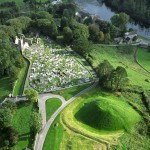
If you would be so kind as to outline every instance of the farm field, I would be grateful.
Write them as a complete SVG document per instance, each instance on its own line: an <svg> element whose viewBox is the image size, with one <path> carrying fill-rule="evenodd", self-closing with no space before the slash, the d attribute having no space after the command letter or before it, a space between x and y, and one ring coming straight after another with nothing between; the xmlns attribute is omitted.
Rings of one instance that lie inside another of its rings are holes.
<svg viewBox="0 0 150 150"><path fill-rule="evenodd" d="M31 113L34 111L32 110L36 110L35 106L32 104L26 103L28 102L24 102L22 103L18 103L18 108L15 115L14 116L12 122L13 127L14 127L19 134L19 140L16 146L16 150L21 150L27 147L31 147L33 143L32 139L33 137L31 135L30 129Z"/></svg>
<svg viewBox="0 0 150 150"><path fill-rule="evenodd" d="M149 53L147 49L139 48L138 47L137 55L137 59L138 61L144 68L150 72L150 51Z"/></svg>
<svg viewBox="0 0 150 150"><path fill-rule="evenodd" d="M46 102L46 119L48 122L48 120L57 109L61 106L62 102L57 98L50 98L52 99L48 99Z"/></svg>
<svg viewBox="0 0 150 150"><path fill-rule="evenodd" d="M97 67L102 61L106 59L107 60L111 63L114 67L121 66L125 68L128 74L129 82L130 80L130 85L136 85L141 86L145 89L149 89L150 85L150 83L149 83L144 80L150 78L150 74L144 70L137 64L135 63L133 55L134 55L134 51L132 54L125 54L121 53L119 49L117 47L113 47L103 46L97 44L93 46L93 49L90 54L92 56L91 61L93 65L93 67ZM143 58L143 63L146 64L147 60L144 60ZM147 65L148 67L148 64Z"/></svg>

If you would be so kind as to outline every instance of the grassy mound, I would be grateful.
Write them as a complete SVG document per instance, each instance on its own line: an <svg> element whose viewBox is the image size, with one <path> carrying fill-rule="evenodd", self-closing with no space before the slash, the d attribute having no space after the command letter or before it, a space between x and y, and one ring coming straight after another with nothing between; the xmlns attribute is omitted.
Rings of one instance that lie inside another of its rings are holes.
<svg viewBox="0 0 150 150"><path fill-rule="evenodd" d="M112 131L126 129L124 130L130 131L135 124L140 120L140 117L137 112L136 112L126 103L122 101L111 100L111 99L100 98L100 99L87 103L83 104L85 105L75 113L75 118L79 121L87 125L100 130L105 130Z"/></svg>

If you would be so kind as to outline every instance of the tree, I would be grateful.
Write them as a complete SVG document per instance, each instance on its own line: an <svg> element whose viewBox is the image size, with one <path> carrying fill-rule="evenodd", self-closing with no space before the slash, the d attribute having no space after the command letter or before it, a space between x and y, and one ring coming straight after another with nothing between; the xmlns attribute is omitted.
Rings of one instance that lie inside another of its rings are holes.
<svg viewBox="0 0 150 150"><path fill-rule="evenodd" d="M107 88L109 88L109 77L111 73L114 69L112 65L110 64L108 60L105 60L101 63L100 64L98 67L98 72L97 70L99 78L101 86Z"/></svg>
<svg viewBox="0 0 150 150"><path fill-rule="evenodd" d="M98 25L94 24L90 24L92 25L89 25L88 30L89 28L90 39L95 42L97 42L99 38L99 33L100 31Z"/></svg>
<svg viewBox="0 0 150 150"><path fill-rule="evenodd" d="M35 90L31 88L27 88L29 89L26 89L24 93L25 93L26 97L29 101L33 103L38 101L38 92Z"/></svg>
<svg viewBox="0 0 150 150"><path fill-rule="evenodd" d="M91 16L88 16L86 19L85 17L84 24L88 25L93 24L94 21L93 20Z"/></svg>
<svg viewBox="0 0 150 150"><path fill-rule="evenodd" d="M109 33L107 33L104 35L104 39L107 44L111 39L111 37Z"/></svg>
<svg viewBox="0 0 150 150"><path fill-rule="evenodd" d="M73 35L72 30L68 27L64 27L63 32L64 39L64 43L68 44L72 41L73 37Z"/></svg>
<svg viewBox="0 0 150 150"><path fill-rule="evenodd" d="M77 22L76 20L72 19L71 19L69 23L71 23L69 25L73 32L73 39L77 39L82 38L88 39L89 37L89 31L87 26L83 24Z"/></svg>
<svg viewBox="0 0 150 150"><path fill-rule="evenodd" d="M51 14L50 14L46 11L39 11L37 12L35 14L35 12L31 14L31 18L34 19L48 19L49 21L53 21L53 18Z"/></svg>
<svg viewBox="0 0 150 150"><path fill-rule="evenodd" d="M1 131L4 127L7 127L11 125L12 118L12 114L10 109L0 109L0 127Z"/></svg>
<svg viewBox="0 0 150 150"><path fill-rule="evenodd" d="M32 23L32 27L35 29L35 28L43 34L51 37L54 38L56 37L58 33L57 28L55 21L51 21L47 19L38 19Z"/></svg>
<svg viewBox="0 0 150 150"><path fill-rule="evenodd" d="M13 27L15 32L17 33L21 33L25 30L26 30L29 25L30 25L31 19L28 17L21 16L21 17L11 19L7 20L6 24Z"/></svg>
<svg viewBox="0 0 150 150"><path fill-rule="evenodd" d="M7 36L11 38L15 38L16 34L13 27L12 26L0 25L0 29L4 31L7 35Z"/></svg>
<svg viewBox="0 0 150 150"><path fill-rule="evenodd" d="M88 54L91 50L91 47L92 43L90 42L85 38L81 37L81 38L74 40L73 45L73 49L79 53L83 55L84 55Z"/></svg>
<svg viewBox="0 0 150 150"><path fill-rule="evenodd" d="M64 9L63 14L63 16L69 19L73 18L74 14L74 12L70 9Z"/></svg>
<svg viewBox="0 0 150 150"><path fill-rule="evenodd" d="M105 37L104 38L104 34L101 30L99 33L98 41L101 42L103 42Z"/></svg>
<svg viewBox="0 0 150 150"><path fill-rule="evenodd" d="M126 31L126 27L129 21L129 16L127 14L123 13L118 13L120 14L114 14L116 15L112 16L111 21L113 25L119 28L123 31Z"/></svg>
<svg viewBox="0 0 150 150"><path fill-rule="evenodd" d="M15 145L18 141L19 137L18 136L18 132L12 127L10 126L4 129L8 140L9 140L9 146L11 147Z"/></svg>
<svg viewBox="0 0 150 150"><path fill-rule="evenodd" d="M112 72L110 76L110 77L112 88L116 89L114 90L118 90L118 89L123 87L128 84L128 79L127 78L128 76L126 71L125 68L124 68L120 66L119 66L113 71Z"/></svg>
<svg viewBox="0 0 150 150"><path fill-rule="evenodd" d="M9 109L10 109L12 114L16 114L15 113L17 109L17 107L16 103L11 100L10 100L6 101L6 102L2 104L2 108Z"/></svg>
<svg viewBox="0 0 150 150"><path fill-rule="evenodd" d="M69 22L68 18L64 17L62 18L61 19L61 29L65 28L63 27L68 27L69 23Z"/></svg>
<svg viewBox="0 0 150 150"><path fill-rule="evenodd" d="M42 126L42 118L40 113L34 112L33 112L31 116L30 126L33 133L35 134L39 132L41 130Z"/></svg>

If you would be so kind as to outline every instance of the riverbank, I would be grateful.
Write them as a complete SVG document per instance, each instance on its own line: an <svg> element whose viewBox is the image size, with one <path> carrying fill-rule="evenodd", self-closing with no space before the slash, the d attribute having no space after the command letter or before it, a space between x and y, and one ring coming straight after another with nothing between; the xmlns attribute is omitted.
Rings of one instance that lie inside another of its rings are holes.
<svg viewBox="0 0 150 150"><path fill-rule="evenodd" d="M87 12L92 15L96 15L100 16L101 19L105 20L110 22L110 19L116 12L111 9L109 8L111 7L107 7L104 3L102 4L97 2L99 1L95 0L91 1L87 0L74 0L74 1L78 6L79 7L86 12ZM137 30L138 35L148 38L150 38L150 27L146 27L135 21L131 20L132 21L128 24L128 28L132 28L136 30Z"/></svg>
<svg viewBox="0 0 150 150"><path fill-rule="evenodd" d="M135 4L133 5L132 6L132 2L127 1L125 4L125 1L122 1L122 3L116 2L115 4L113 0L111 1L107 0L103 0L103 1L107 7L111 8L113 10L111 11L120 12L124 12L128 14L128 15L142 26L145 25L143 26L148 27L150 26L150 22L149 17L147 13L147 11L149 11L147 6L144 2L140 5L140 9L139 6L138 8L139 4L138 2L133 3ZM142 7L146 8L144 9L146 10L142 10ZM97 0L100 1L101 3L101 0Z"/></svg>

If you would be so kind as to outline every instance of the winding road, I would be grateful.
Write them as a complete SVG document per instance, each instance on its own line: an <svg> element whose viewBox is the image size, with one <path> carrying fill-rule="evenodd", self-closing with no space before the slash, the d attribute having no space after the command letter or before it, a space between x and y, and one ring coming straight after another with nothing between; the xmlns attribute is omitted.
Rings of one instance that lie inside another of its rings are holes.
<svg viewBox="0 0 150 150"><path fill-rule="evenodd" d="M97 80L94 84L80 92L67 101L61 96L59 95L49 94L51 93L44 94L40 94L39 96L39 100L38 105L39 103L39 110L42 116L43 120L43 127L41 131L37 136L35 141L34 150L42 150L45 139L48 131L52 124L54 120L58 115L66 106L72 102L78 97L82 94L88 91L97 85L98 85L98 81ZM59 98L62 102L62 103L61 107L59 107L47 122L46 124L46 114L45 103L47 99L49 99L50 98Z"/></svg>

